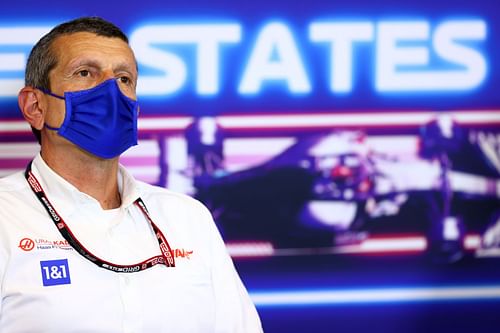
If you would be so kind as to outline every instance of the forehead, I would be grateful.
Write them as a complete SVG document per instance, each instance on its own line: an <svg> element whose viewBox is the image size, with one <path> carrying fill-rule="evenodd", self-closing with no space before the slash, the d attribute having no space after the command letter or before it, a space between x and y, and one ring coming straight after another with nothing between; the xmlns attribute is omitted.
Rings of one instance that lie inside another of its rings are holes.
<svg viewBox="0 0 500 333"><path fill-rule="evenodd" d="M67 34L57 37L52 44L51 49L57 60L57 67L64 67L80 60L87 59L101 63L104 65L111 65L115 63L120 64L127 64L131 67L135 68L136 64L134 55L131 49L127 43L119 38L111 37L99 36L93 33L87 32L77 32L75 33Z"/></svg>

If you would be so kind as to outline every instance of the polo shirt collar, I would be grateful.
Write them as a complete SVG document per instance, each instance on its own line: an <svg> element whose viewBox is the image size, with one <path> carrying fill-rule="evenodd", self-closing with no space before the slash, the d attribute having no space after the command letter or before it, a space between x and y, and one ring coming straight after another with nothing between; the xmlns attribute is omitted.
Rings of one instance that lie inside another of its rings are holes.
<svg viewBox="0 0 500 333"><path fill-rule="evenodd" d="M88 205L100 208L99 202L95 199L87 194L80 191L74 186L56 173L47 165L39 153L34 159L32 165L32 170L46 194L47 197L58 211L63 217L69 217L79 209L83 208L82 206ZM140 196L136 180L124 169L123 165L119 165L118 174L118 185L122 202L121 207L126 208L133 204L136 199Z"/></svg>

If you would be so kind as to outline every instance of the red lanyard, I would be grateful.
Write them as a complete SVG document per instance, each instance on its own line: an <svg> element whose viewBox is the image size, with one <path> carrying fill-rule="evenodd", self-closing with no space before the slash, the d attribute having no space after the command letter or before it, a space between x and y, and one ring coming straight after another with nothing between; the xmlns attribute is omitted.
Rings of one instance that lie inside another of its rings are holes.
<svg viewBox="0 0 500 333"><path fill-rule="evenodd" d="M151 225L157 238L162 255L155 256L136 264L130 265L124 265L114 264L97 257L84 247L76 238L62 218L55 209L48 199L40 184L31 170L32 161L27 166L25 173L26 180L35 194L46 210L64 239L82 256L101 268L107 269L111 271L123 273L131 273L141 271L152 267L158 264L163 264L169 267L175 267L174 255L168 243L166 238L158 227L154 223L144 203L140 197L134 203L143 213Z"/></svg>

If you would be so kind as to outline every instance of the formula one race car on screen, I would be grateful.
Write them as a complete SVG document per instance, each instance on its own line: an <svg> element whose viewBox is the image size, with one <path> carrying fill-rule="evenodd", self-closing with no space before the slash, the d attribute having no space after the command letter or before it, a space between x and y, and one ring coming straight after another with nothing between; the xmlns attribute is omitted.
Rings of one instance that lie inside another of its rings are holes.
<svg viewBox="0 0 500 333"><path fill-rule="evenodd" d="M252 240L268 241L278 248L334 247L355 244L372 235L396 235L421 234L426 236L428 253L452 262L464 254L464 238L466 234L489 235L488 239L483 238L483 247L499 248L500 242L499 198L500 160L498 133L471 130L460 127L445 115L422 127L416 140L418 148L413 152L401 152L397 135L386 141L394 147L394 153L376 150L371 139L361 131L333 131L297 136L294 144L264 163L244 170L229 173L224 163L224 135L213 118L201 118L188 129L186 136L196 197L208 205L226 239L245 241ZM210 140L203 133L204 128L211 128Z"/></svg>

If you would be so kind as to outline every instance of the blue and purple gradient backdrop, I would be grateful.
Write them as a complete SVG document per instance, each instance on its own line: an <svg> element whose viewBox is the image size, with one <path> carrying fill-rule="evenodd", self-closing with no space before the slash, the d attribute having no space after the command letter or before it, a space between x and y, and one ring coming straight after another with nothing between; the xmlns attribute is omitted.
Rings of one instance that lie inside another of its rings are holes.
<svg viewBox="0 0 500 333"><path fill-rule="evenodd" d="M496 110L500 109L500 44L500 7L497 1L480 0L474 1L397 1L393 0L315 1L154 1L54 1L44 2L28 0L17 3L13 1L0 5L0 27L39 25L52 26L60 22L80 16L101 16L117 24L128 34L142 26L150 24L227 22L240 24L242 28L241 41L224 48L220 77L220 93L209 97L196 94L194 82L195 64L193 48L179 48L179 53L187 63L188 82L175 96L141 99L141 114L148 116L183 115L266 114L321 112L331 113L355 111L399 112L398 111ZM425 20L433 26L449 19L481 19L487 23L487 38L477 48L486 59L488 66L486 78L481 85L470 91L381 94L376 91L374 81L374 41L355 49L354 89L349 94L332 94L328 89L329 57L328 47L312 43L307 35L310 22L330 19L346 21ZM397 287L498 286L500 271L497 259L463 261L452 265L433 265L423 259L403 256L381 257L345 257L322 255L260 259L235 262L250 292L322 290L350 291ZM284 304L258 308L267 332L486 332L497 331L500 323L500 301L497 297L487 301L482 300L427 302L329 304L288 306ZM293 96L283 85L266 87L262 92L251 97L242 97L238 92L238 86L259 32L265 24L276 20L286 24L292 32L311 83L311 93ZM15 98L0 99L0 119L21 119ZM10 72L3 70L0 77L22 77L23 72ZM11 52L13 47L0 45L0 52ZM143 75L148 73L148 68L140 68Z"/></svg>

